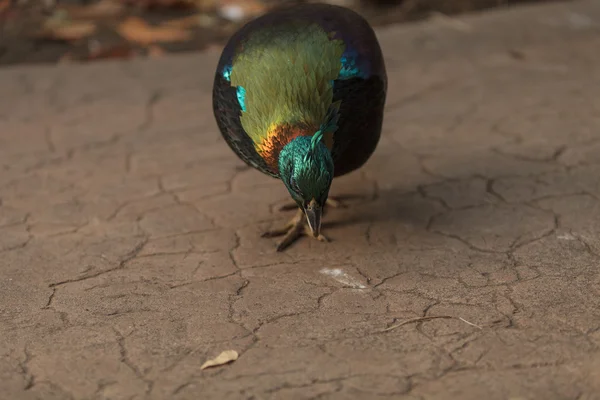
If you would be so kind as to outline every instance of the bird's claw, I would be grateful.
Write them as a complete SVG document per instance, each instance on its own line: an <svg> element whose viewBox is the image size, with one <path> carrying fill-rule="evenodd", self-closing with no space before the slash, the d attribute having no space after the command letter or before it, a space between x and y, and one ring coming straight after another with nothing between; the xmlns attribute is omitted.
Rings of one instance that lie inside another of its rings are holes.
<svg viewBox="0 0 600 400"><path fill-rule="evenodd" d="M282 228L271 230L263 233L261 236L265 238L270 238L283 236L283 239L277 244L277 252L283 251L302 236L305 235L313 238L313 234L305 219L304 214L300 209L294 218ZM324 235L320 233L315 239L321 242L329 242L330 240Z"/></svg>

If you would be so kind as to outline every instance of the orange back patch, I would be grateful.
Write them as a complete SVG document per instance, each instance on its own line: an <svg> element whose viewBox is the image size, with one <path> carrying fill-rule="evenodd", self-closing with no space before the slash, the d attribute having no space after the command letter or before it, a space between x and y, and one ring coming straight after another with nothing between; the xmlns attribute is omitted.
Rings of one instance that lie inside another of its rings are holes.
<svg viewBox="0 0 600 400"><path fill-rule="evenodd" d="M301 123L299 124L286 124L278 125L272 124L269 128L266 137L259 143L255 145L256 150L261 157L265 160L270 170L274 173L278 173L278 163L279 155L282 149L295 138L301 136L307 136L311 137L318 130L318 126L313 126ZM331 150L333 143L333 135L327 132L324 136L324 141L327 147Z"/></svg>

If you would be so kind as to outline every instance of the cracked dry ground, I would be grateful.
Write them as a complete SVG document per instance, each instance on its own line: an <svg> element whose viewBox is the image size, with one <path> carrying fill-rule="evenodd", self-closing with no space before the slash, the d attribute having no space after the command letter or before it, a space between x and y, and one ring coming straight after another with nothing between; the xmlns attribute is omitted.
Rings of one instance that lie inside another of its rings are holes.
<svg viewBox="0 0 600 400"><path fill-rule="evenodd" d="M600 398L600 118L599 31L575 24L569 15L587 15L600 22L600 10L591 1L521 9L466 18L467 31L429 23L380 31L389 66L390 92L383 138L375 156L362 171L336 182L332 193L366 195L344 210L331 210L326 217L330 245L304 239L284 253L275 253L273 241L259 238L259 232L288 217L272 210L287 199L282 184L243 167L220 138L210 111L212 71L218 54L173 57L162 61L6 69L1 72L0 215L0 399L15 399L596 399ZM201 372L200 365L228 348L238 350L241 358L229 365ZM397 321L440 314L463 318L481 329L456 319L434 319L380 332Z"/></svg>

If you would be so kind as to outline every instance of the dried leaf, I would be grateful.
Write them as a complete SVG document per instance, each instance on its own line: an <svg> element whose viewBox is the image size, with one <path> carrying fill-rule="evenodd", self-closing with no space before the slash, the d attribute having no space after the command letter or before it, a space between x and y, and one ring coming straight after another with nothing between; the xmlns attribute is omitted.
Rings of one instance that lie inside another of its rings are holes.
<svg viewBox="0 0 600 400"><path fill-rule="evenodd" d="M162 24L164 26L174 27L184 29L198 27L210 27L215 25L217 21L215 17L205 14L198 14L167 21Z"/></svg>
<svg viewBox="0 0 600 400"><path fill-rule="evenodd" d="M182 10L186 10L196 8L195 0L124 0L124 3L135 6L142 9L166 10L173 9Z"/></svg>
<svg viewBox="0 0 600 400"><path fill-rule="evenodd" d="M11 3L10 0L0 0L0 14L1 16L3 12L8 10L10 6Z"/></svg>
<svg viewBox="0 0 600 400"><path fill-rule="evenodd" d="M207 361L201 366L201 370L212 367L223 365L229 363L238 359L238 353L234 350L228 350L224 351L215 358Z"/></svg>
<svg viewBox="0 0 600 400"><path fill-rule="evenodd" d="M218 5L221 0L192 0L198 10L202 11L206 11L213 10Z"/></svg>
<svg viewBox="0 0 600 400"><path fill-rule="evenodd" d="M94 23L81 21L82 22L75 22L62 26L57 27L52 29L53 37L64 40L76 40L81 39L90 35L96 31L96 27Z"/></svg>
<svg viewBox="0 0 600 400"><path fill-rule="evenodd" d="M137 17L128 17L117 29L118 33L129 41L138 43L144 45L160 42L179 42L189 40L191 36L189 32L175 27L163 26L157 27L148 25L145 21Z"/></svg>
<svg viewBox="0 0 600 400"><path fill-rule="evenodd" d="M45 39L64 41L73 41L82 39L92 34L96 31L96 26L93 22L87 21L72 21L68 19L62 13L57 13L46 21L41 31L35 36Z"/></svg>
<svg viewBox="0 0 600 400"><path fill-rule="evenodd" d="M111 46L95 46L94 48L90 48L90 52L86 58L87 61L90 61L102 59L127 59L135 57L137 54L135 50L131 45L125 44L118 44Z"/></svg>
<svg viewBox="0 0 600 400"><path fill-rule="evenodd" d="M124 5L114 0L100 0L99 2L86 6L77 6L69 5L61 6L64 10L68 12L69 16L74 19L88 19L114 17L121 15L125 9Z"/></svg>

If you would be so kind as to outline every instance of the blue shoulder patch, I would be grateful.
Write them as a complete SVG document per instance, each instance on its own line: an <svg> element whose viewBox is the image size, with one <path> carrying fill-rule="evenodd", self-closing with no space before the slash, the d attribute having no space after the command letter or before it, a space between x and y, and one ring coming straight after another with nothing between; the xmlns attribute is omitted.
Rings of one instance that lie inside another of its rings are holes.
<svg viewBox="0 0 600 400"><path fill-rule="evenodd" d="M236 93L239 105L243 112L247 111L246 110L245 100L246 90L241 86L237 86L236 89ZM227 65L223 70L222 76L223 74L223 76L226 81L231 82L231 79L232 65Z"/></svg>
<svg viewBox="0 0 600 400"><path fill-rule="evenodd" d="M351 49L346 49L341 58L342 67L341 67L338 79L349 79L353 78L358 77L365 79L369 77L368 65L360 65L360 58L357 53L357 52Z"/></svg>
<svg viewBox="0 0 600 400"><path fill-rule="evenodd" d="M223 70L222 74L225 80L227 80L229 83L231 80L232 65L226 65Z"/></svg>
<svg viewBox="0 0 600 400"><path fill-rule="evenodd" d="M243 112L246 112L246 108L245 101L246 90L241 86L237 86L236 91L238 102Z"/></svg>

